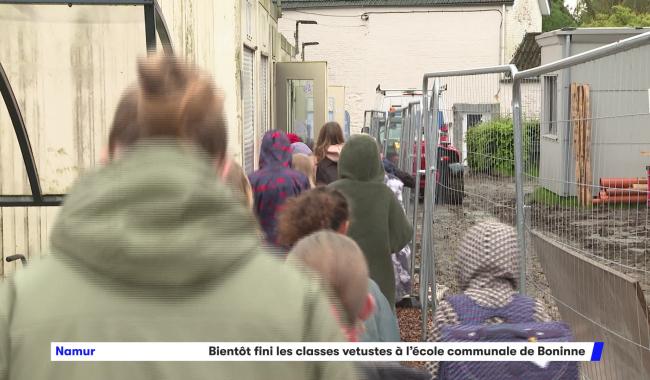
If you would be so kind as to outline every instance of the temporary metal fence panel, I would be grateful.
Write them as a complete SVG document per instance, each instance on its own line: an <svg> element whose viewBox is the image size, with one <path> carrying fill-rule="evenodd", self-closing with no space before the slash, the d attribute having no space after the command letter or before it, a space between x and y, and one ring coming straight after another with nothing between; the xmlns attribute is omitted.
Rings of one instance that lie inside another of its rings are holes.
<svg viewBox="0 0 650 380"><path fill-rule="evenodd" d="M517 196L517 205L527 210L526 229L532 233L533 244L523 274L529 294L545 301L552 317L563 319L570 324L578 341L602 340L606 343L602 363L582 363L582 377L589 379L623 379L647 377L650 363L650 337L648 302L650 291L650 225L648 221L648 166L650 162L650 86L650 31L630 38L515 74L512 95L521 101L520 117L515 117L515 132L520 131L521 149L514 155L524 164L522 193ZM557 51L578 52L587 48L568 32Z"/></svg>
<svg viewBox="0 0 650 380"><path fill-rule="evenodd" d="M506 78L517 71L513 66L498 66L479 69L424 74L422 92L428 95L422 99L422 120L424 132L425 165L424 178L424 214L421 239L419 292L422 302L422 325L423 339L427 336L429 312L434 312L437 300L444 292L459 293L455 275L457 265L456 258L459 243L468 228L478 222L500 217L513 225L515 220L515 170L514 153L501 157L495 147L506 146L511 150L514 143L512 128L512 103L510 98L501 95L509 90ZM477 138L477 132L485 135Z"/></svg>
<svg viewBox="0 0 650 380"><path fill-rule="evenodd" d="M471 225L484 220L497 220L515 226L521 255L519 281L520 291L543 301L546 313L556 319L564 319L571 325L577 340L605 340L605 363L583 363L582 377L588 379L640 378L648 374L650 332L647 301L650 288L650 267L648 214L650 150L650 69L650 32L628 39L522 72L511 66L426 74L423 81L423 94L433 85L432 98L426 96L422 102L426 147L424 219L422 229L420 294L424 303L422 312L423 332L427 331L428 309L435 310L436 300L445 291L436 289L440 283L452 294L460 291L453 275L460 264L455 257L461 237ZM444 177L454 174L448 165L459 152L462 164L462 186ZM529 231L534 237L534 250L527 245ZM442 146L440 135L446 135L448 147ZM462 200L448 196L463 194Z"/></svg>
<svg viewBox="0 0 650 380"><path fill-rule="evenodd" d="M410 174L417 175L414 164L415 152L417 143L416 138L418 135L416 131L420 129L420 112L419 110L420 102L412 102L402 110L402 127L400 141L398 168L403 171ZM405 186L403 189L402 198L407 217L411 222L414 230L412 239L409 245L411 256L409 267L410 277L412 280L411 297L416 297L416 256L416 252L419 247L418 239L419 235L420 217L417 210L419 195L419 188L411 189Z"/></svg>
<svg viewBox="0 0 650 380"><path fill-rule="evenodd" d="M405 156L407 154L404 148L405 144L407 141L409 133L410 121L411 115L410 111L410 107L405 107L402 111L402 127L400 131L399 147L398 154L398 162L397 166L403 171L403 165L406 159Z"/></svg>
<svg viewBox="0 0 650 380"><path fill-rule="evenodd" d="M368 134L378 140L379 132L381 125L385 125L386 113L382 111L365 111L364 116L364 128Z"/></svg>

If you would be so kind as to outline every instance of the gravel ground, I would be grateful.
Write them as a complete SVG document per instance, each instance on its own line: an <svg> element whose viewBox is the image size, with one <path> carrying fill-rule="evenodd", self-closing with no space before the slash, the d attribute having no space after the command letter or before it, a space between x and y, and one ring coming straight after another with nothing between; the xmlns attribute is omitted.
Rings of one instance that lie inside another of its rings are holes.
<svg viewBox="0 0 650 380"><path fill-rule="evenodd" d="M572 247L590 257L608 263L612 268L638 279L648 299L650 292L650 227L648 223L648 211L645 205L626 207L603 206L584 209L568 206L549 205L526 201L529 206L527 225ZM435 254L436 283L447 288L450 293L458 292L455 273L455 253L465 231L474 224L494 217L508 224L515 224L515 189L513 179L471 175L465 178L465 197L463 206L435 205L433 234ZM559 316L542 269L529 244L528 280L527 285L528 294L544 300L551 315ZM419 309L397 310L403 341L416 341L420 339L421 322ZM414 281L417 295L419 279L416 273ZM531 184L523 190L530 194L534 188ZM419 267L419 247L415 259ZM424 206L421 202L419 208L421 214ZM421 233L421 225L418 225L418 237Z"/></svg>

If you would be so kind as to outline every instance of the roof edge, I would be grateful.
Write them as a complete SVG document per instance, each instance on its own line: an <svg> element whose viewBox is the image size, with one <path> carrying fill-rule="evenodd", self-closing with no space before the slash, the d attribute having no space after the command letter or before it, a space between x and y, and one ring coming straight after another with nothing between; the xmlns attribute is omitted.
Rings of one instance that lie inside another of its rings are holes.
<svg viewBox="0 0 650 380"><path fill-rule="evenodd" d="M320 2L316 5L298 4L282 2L282 9L287 11L294 10L303 10L307 9L311 10L339 8L358 8L362 9L373 8L427 8L471 6L507 5L513 5L515 0L490 0L486 1L474 0L461 0L457 2L450 2L426 4L419 4L415 5L411 4L404 5L396 4L375 4L369 5L347 4L334 0L327 3L323 2ZM539 2L547 0L539 0Z"/></svg>
<svg viewBox="0 0 650 380"><path fill-rule="evenodd" d="M601 34L637 34L646 32L650 31L650 27L603 27L601 28L594 27L590 28L572 28L558 29L551 31L543 33L536 38L538 39L560 35L583 35L592 34L596 35Z"/></svg>

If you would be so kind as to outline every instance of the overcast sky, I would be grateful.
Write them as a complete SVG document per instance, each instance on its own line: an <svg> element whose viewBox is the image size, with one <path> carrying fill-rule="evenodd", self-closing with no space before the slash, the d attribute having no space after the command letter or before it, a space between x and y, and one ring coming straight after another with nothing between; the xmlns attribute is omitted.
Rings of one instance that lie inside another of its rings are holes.
<svg viewBox="0 0 650 380"><path fill-rule="evenodd" d="M564 0L564 3L567 8L571 11L573 11L575 8L577 0Z"/></svg>

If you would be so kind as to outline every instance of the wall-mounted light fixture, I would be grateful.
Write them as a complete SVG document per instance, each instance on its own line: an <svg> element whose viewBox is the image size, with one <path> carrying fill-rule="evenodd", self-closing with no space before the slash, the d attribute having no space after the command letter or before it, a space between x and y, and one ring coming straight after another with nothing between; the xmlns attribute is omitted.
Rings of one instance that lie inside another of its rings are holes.
<svg viewBox="0 0 650 380"><path fill-rule="evenodd" d="M367 13L363 13L361 16L361 20L364 21L368 21L369 19L369 14Z"/></svg>

